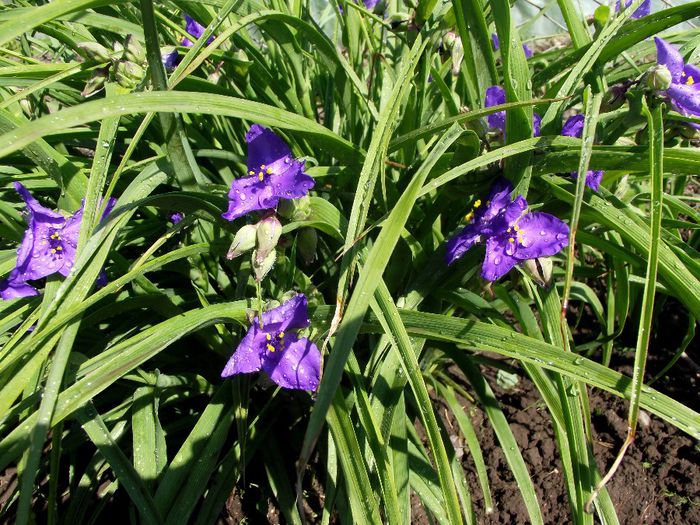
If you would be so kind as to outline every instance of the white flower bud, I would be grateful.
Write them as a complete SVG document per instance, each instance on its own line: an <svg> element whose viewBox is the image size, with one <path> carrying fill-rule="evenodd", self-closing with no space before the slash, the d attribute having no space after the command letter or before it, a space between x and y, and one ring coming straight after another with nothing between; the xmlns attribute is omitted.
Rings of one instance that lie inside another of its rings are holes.
<svg viewBox="0 0 700 525"><path fill-rule="evenodd" d="M266 259L269 253L273 252L277 245L282 232L282 225L275 215L270 215L259 222L257 226L257 256L259 260Z"/></svg>
<svg viewBox="0 0 700 525"><path fill-rule="evenodd" d="M248 251L252 250L255 246L257 229L258 225L254 224L255 225L246 225L238 230L230 247L226 257L229 259L233 259Z"/></svg>
<svg viewBox="0 0 700 525"><path fill-rule="evenodd" d="M550 286L551 282L553 264L550 257L543 257L539 258L526 260L524 264L524 268L527 274L540 286L547 288Z"/></svg>
<svg viewBox="0 0 700 525"><path fill-rule="evenodd" d="M272 249L264 258L260 258L258 250L254 250L252 258L252 262L255 278L260 283L273 267L276 260L276 250Z"/></svg>

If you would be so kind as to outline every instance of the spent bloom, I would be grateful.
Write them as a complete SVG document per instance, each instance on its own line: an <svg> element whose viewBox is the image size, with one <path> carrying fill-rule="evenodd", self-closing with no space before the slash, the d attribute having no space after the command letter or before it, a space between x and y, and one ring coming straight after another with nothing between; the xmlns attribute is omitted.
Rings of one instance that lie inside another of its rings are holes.
<svg viewBox="0 0 700 525"><path fill-rule="evenodd" d="M26 203L28 214L28 227L17 253L16 265L8 277L0 283L0 296L5 299L37 295L38 291L26 282L36 280L56 273L67 276L74 264L83 211L82 207L68 218L41 205L21 183L15 182L14 187ZM111 198L103 214L103 220L117 201Z"/></svg>
<svg viewBox="0 0 700 525"><path fill-rule="evenodd" d="M578 114L568 118L562 128L562 135L571 137L580 138L582 137L585 119L584 115ZM604 172L601 170L589 170L586 174L586 179L585 183L592 191L598 191ZM572 172L571 176L575 178L577 177L577 172Z"/></svg>
<svg viewBox="0 0 700 525"><path fill-rule="evenodd" d="M631 18L636 19L649 15L651 10L651 0L644 0L636 10L632 13ZM627 8L633 3L633 0L624 0L624 7ZM616 0L616 12L620 12L620 0Z"/></svg>
<svg viewBox="0 0 700 525"><path fill-rule="evenodd" d="M500 50L500 44L498 36L496 33L491 33L491 37L492 43L494 50ZM526 58L531 58L534 54L531 48L527 44L523 44L522 47Z"/></svg>
<svg viewBox="0 0 700 525"><path fill-rule="evenodd" d="M256 318L222 371L221 376L225 378L240 373L252 373L263 369L271 380L283 388L316 391L320 378L320 353L316 345L306 338L301 338L293 331L305 328L309 326L307 297L303 294L298 294L279 306L264 313Z"/></svg>
<svg viewBox="0 0 700 525"><path fill-rule="evenodd" d="M198 23L193 18L186 14L185 15L186 26L185 28L187 32L195 39L199 39L203 34L205 30L205 27ZM182 45L186 47L193 47L193 42L187 38L183 38ZM214 38L212 34L206 42L207 45L211 43Z"/></svg>
<svg viewBox="0 0 700 525"><path fill-rule="evenodd" d="M541 212L527 212L527 202L523 196L518 196L514 201L509 200L512 187L506 180L500 180L495 183L483 208L481 202L477 200L472 211L467 215L468 225L447 242L446 263L451 264L477 243L486 241L486 256L482 266L481 276L488 281L496 281L516 265L532 259L554 255L568 244L569 228L564 222L552 215Z"/></svg>
<svg viewBox="0 0 700 525"><path fill-rule="evenodd" d="M657 52L657 66L665 67L670 74L671 84L661 92L666 94L671 101L675 109L684 116L700 116L700 68L690 64L685 64L683 58L677 48L660 38L655 37ZM690 124L696 128L700 128L697 124Z"/></svg>
<svg viewBox="0 0 700 525"><path fill-rule="evenodd" d="M506 103L506 94L504 88L500 86L494 85L487 89L485 97L485 107L490 107ZM499 129L505 136L506 122L506 111L500 111L491 114L487 117L487 121L490 128L495 129ZM540 136L540 128L541 118L539 114L535 113L533 115L533 136L537 137Z"/></svg>
<svg viewBox="0 0 700 525"><path fill-rule="evenodd" d="M228 220L233 220L255 210L275 209L281 199L292 199L304 197L315 184L315 180L304 172L304 161L294 159L287 144L269 129L254 123L245 137L248 147L247 167L249 176L233 180L229 194L229 207L222 217Z"/></svg>

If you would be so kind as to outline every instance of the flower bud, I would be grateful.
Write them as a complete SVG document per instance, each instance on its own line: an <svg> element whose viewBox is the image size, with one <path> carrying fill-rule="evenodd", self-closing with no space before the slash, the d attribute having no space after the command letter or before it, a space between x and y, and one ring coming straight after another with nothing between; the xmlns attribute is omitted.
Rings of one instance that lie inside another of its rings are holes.
<svg viewBox="0 0 700 525"><path fill-rule="evenodd" d="M443 36L442 41L442 46L448 50L452 50L454 45L456 41L459 37L453 31L449 31Z"/></svg>
<svg viewBox="0 0 700 525"><path fill-rule="evenodd" d="M456 38L453 46L451 51L452 63L452 74L455 76L459 75L460 68L464 57L464 50L461 38Z"/></svg>
<svg viewBox="0 0 700 525"><path fill-rule="evenodd" d="M524 264L524 268L526 272L539 286L547 288L550 286L551 282L553 263L550 257L543 257L539 258L526 260Z"/></svg>
<svg viewBox="0 0 700 525"><path fill-rule="evenodd" d="M124 43L124 53L123 57L125 60L139 64L145 63L146 59L145 52L141 45L132 34L126 36Z"/></svg>
<svg viewBox="0 0 700 525"><path fill-rule="evenodd" d="M256 223L252 225L246 225L239 229L234 238L234 239L226 256L229 259L233 259L254 248L256 239L256 234L258 226Z"/></svg>
<svg viewBox="0 0 700 525"><path fill-rule="evenodd" d="M273 267L276 260L276 250L272 249L265 257L260 257L259 250L254 250L252 258L252 262L255 278L260 283Z"/></svg>
<svg viewBox="0 0 700 525"><path fill-rule="evenodd" d="M275 215L270 215L259 222L257 226L257 258L260 260L266 259L269 253L273 252L277 245L282 231L282 225Z"/></svg>
<svg viewBox="0 0 700 525"><path fill-rule="evenodd" d="M103 69L96 69L92 74L90 78L86 83L85 86L81 92L81 96L86 97L86 98L91 96L102 90L104 88L108 75L108 68Z"/></svg>
<svg viewBox="0 0 700 525"><path fill-rule="evenodd" d="M111 54L109 50L97 42L82 42L77 45L80 54L87 60L98 62L109 62L111 59Z"/></svg>
<svg viewBox="0 0 700 525"><path fill-rule="evenodd" d="M132 62L122 60L117 63L114 71L115 79L121 86L129 89L135 87L143 79L145 71L141 66Z"/></svg>
<svg viewBox="0 0 700 525"><path fill-rule="evenodd" d="M628 83L620 83L609 87L604 96L601 106L601 112L607 112L612 111L621 107L624 103L626 99L625 96L629 87Z"/></svg>
<svg viewBox="0 0 700 525"><path fill-rule="evenodd" d="M297 248L298 252L302 258L304 264L308 265L315 261L316 257L316 254L318 238L314 228L301 228L297 237Z"/></svg>
<svg viewBox="0 0 700 525"><path fill-rule="evenodd" d="M646 81L647 86L656 91L665 91L672 85L672 75L666 66L662 65L658 65L653 67L647 72Z"/></svg>

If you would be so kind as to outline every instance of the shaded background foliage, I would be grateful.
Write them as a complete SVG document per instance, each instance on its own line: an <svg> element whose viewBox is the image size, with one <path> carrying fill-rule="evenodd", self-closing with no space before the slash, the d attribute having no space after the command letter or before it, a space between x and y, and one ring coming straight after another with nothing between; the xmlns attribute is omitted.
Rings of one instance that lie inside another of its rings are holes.
<svg viewBox="0 0 700 525"><path fill-rule="evenodd" d="M117 513L133 522L214 523L232 490L246 490L248 502L270 493L285 520L410 523L416 505L436 522L479 522L445 421L455 422L473 458L485 507L509 503L491 501L488 476L469 408L482 406L533 524L544 520L529 470L491 384L493 368L504 368L494 355L516 361L537 390L551 420L573 523L619 523L610 495L602 489L591 514L583 509L601 475L595 462L587 389L602 389L637 405L697 440L700 436L700 418L694 408L641 383L650 327L662 321L659 304L672 301L683 314L685 335L670 365L690 366L682 353L691 343L700 306L695 176L700 165L696 139L677 113L663 113L652 96L647 110L641 90L615 108L608 98L614 85L636 79L655 62L652 36L664 31L691 64L700 58L698 31L684 23L699 17L698 1L672 7L637 20L600 11L589 25L574 1L550 3L562 13L569 36L537 44L535 57L526 60L508 1L389 3L372 12L350 3L310 7L305 3L232 0L152 2L59 0L5 4L0 11L0 150L2 274L10 272L25 223L11 181L22 181L46 206L73 213L81 203L96 216L100 197L117 196L117 208L101 226L83 230L74 271L66 280L50 276L40 297L1 302L3 336L0 354L0 463L11 483L2 502L7 521L93 522ZM285 219L277 263L262 285L264 300L278 300L290 289L306 293L312 308L311 338L326 350L323 382L315 395L277 390L256 375L222 381L218 374L247 328L257 292L249 258L225 259L233 235L247 220L221 220L230 181L246 174L244 136L252 122L276 128L317 181L305 213ZM452 268L445 267L443 242L464 224L463 216L501 174L511 180L530 203L567 221L576 233L576 247L555 257L551 287L540 287L519 268L488 288L477 276L483 252L472 250ZM111 50L130 33L144 55L127 61L119 48L108 59L85 59L79 43L96 42ZM563 117L573 112L587 114L583 139L560 136ZM594 194L565 174L605 169L602 189ZM185 11L207 28L193 47L182 47ZM504 141L484 128L487 113L509 109ZM499 83L507 92L506 108L483 109L486 88ZM639 361L624 375L609 365L630 344ZM160 46L177 46L182 60L173 72L162 68ZM572 310L594 318L589 331L581 333L576 315L560 316L566 298ZM448 30L461 37L463 61L443 41ZM532 109L542 115L542 137L532 138ZM110 282L101 289L92 285L104 266ZM511 44L493 53L490 33ZM437 412L435 398L448 408L449 419ZM171 212L184 213L182 222L169 223ZM85 98L104 78L107 88Z"/></svg>

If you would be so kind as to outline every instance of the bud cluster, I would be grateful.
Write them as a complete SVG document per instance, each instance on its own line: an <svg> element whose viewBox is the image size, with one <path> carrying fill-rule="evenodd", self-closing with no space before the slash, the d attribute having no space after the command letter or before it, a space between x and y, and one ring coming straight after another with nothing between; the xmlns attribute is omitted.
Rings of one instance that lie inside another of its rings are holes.
<svg viewBox="0 0 700 525"><path fill-rule="evenodd" d="M78 51L86 60L103 64L105 66L95 69L81 94L86 97L90 96L100 91L110 77L122 87L131 90L138 86L144 80L147 63L145 52L142 46L133 35L127 35L124 42L114 42L112 52L97 42L84 42L78 44Z"/></svg>

